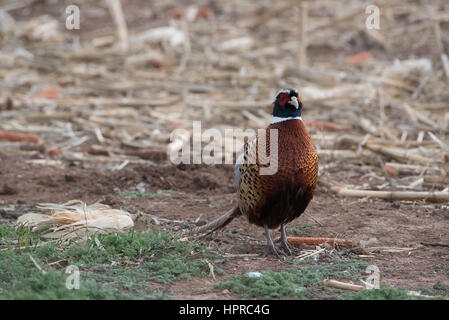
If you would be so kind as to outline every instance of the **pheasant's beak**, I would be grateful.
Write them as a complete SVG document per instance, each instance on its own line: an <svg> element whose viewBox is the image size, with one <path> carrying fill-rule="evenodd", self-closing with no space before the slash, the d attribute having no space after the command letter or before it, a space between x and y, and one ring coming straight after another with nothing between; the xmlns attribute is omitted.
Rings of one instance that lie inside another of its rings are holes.
<svg viewBox="0 0 449 320"><path fill-rule="evenodd" d="M297 99L298 98L293 96L288 103L295 107L295 109L298 109L299 107L299 103Z"/></svg>

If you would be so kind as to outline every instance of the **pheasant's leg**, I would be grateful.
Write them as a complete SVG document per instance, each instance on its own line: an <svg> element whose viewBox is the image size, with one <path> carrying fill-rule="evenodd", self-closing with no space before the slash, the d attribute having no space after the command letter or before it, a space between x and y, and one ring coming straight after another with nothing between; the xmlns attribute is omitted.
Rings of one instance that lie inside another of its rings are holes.
<svg viewBox="0 0 449 320"><path fill-rule="evenodd" d="M285 249L286 254L291 255L292 255L292 250L291 252L290 246L288 243L286 233L285 224L282 224L281 227L280 232L281 230L281 237L279 241L282 248Z"/></svg>
<svg viewBox="0 0 449 320"><path fill-rule="evenodd" d="M267 225L266 224L264 225L266 237L267 238L267 242L268 246L276 257L279 259L280 259L280 257L277 251L271 238L269 230Z"/></svg>

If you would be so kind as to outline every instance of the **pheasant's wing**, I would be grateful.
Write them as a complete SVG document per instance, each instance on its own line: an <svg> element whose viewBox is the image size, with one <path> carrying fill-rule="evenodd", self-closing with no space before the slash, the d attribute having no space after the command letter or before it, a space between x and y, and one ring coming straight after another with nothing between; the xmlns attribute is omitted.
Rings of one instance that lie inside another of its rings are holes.
<svg viewBox="0 0 449 320"><path fill-rule="evenodd" d="M263 179L259 174L259 169L261 166L257 157L257 149L259 147L266 148L263 140L262 145L258 146L258 138L256 135L256 138L245 144L243 153L238 157L235 169L235 180L239 193L239 199L240 197L239 206L242 213L254 212L252 214L258 214L258 207L265 203L264 194L266 190Z"/></svg>
<svg viewBox="0 0 449 320"><path fill-rule="evenodd" d="M237 157L236 162L234 169L234 180L237 190L239 190L241 184L242 174L249 169L249 164L254 163L253 161L252 163L252 158L254 158L255 152L256 138L249 142L245 142L243 152Z"/></svg>

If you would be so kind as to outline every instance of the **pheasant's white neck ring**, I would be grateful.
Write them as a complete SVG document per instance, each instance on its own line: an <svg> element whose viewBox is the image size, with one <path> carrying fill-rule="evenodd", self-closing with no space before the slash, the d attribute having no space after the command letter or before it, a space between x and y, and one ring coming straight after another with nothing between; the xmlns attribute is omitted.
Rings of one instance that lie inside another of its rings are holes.
<svg viewBox="0 0 449 320"><path fill-rule="evenodd" d="M300 117L279 117L273 116L271 121L271 125L272 124L284 121L290 120L297 119L302 121L302 118Z"/></svg>

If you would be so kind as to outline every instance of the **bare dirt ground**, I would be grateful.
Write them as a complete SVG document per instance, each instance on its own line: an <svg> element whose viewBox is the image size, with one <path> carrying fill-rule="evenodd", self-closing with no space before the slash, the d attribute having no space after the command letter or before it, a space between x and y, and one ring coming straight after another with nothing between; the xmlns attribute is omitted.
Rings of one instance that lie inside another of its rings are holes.
<svg viewBox="0 0 449 320"><path fill-rule="evenodd" d="M1 153L2 165L1 169L0 198L2 205L13 205L15 214L31 211L38 202L63 202L69 199L79 199L89 203L99 201L135 213L139 211L170 219L188 221L211 221L236 204L231 166L188 166L179 168L168 163L142 167L131 165L117 173L96 168L84 168L83 163L66 162L61 168L49 166L38 166L27 163L29 156L7 156ZM417 202L401 203L378 200L356 200L339 198L323 186L319 184L315 197L310 206L301 217L289 224L290 229L312 224L316 227L305 232L304 236L323 237L335 237L359 240L377 239L379 246L403 247L416 249L399 253L377 252L370 257L359 259L378 266L381 272L381 283L395 287L401 286L409 290L433 287L439 283L448 284L447 270L436 266L448 265L449 253L448 248L421 246L422 242L446 242L449 219L447 208ZM263 229L247 223L242 217L234 220L224 231L216 233L208 240L208 245L220 252L231 254L262 254L258 257L230 259L219 265L227 275L241 274L251 270L262 270L269 269L277 271L291 266L270 256L264 257L265 241ZM217 299L238 298L238 296L215 288L213 279L195 278L190 281L182 280L164 288L175 298L190 299ZM147 192L155 196L130 199L117 195L117 190L133 190L141 182L149 184ZM144 230L150 226L137 222L138 229ZM174 192L161 194L161 190L170 190ZM224 276L216 276L220 281Z"/></svg>
<svg viewBox="0 0 449 320"><path fill-rule="evenodd" d="M316 1L310 8L313 35L309 40L309 60L314 69L305 75L287 72L297 63L298 7L261 19L272 9L288 5L288 1L259 4L251 1L231 2L202 1L197 2L144 1L132 0L123 5L130 34L135 35L148 29L167 25L168 21L190 5L208 9L206 17L190 23L190 53L173 49L166 43L151 46L151 50L160 52L144 63L128 62L127 57L142 57L150 48L131 48L128 55L112 50L117 41L115 27L105 4L93 5L88 1L75 1L82 9L82 29L70 32L62 28L63 40L38 40L24 32L16 41L3 36L5 55L12 55L15 49L23 47L36 56L32 58L22 52L11 65L0 63L1 88L0 93L0 129L39 134L44 142L38 145L22 142L2 142L0 149L0 222L9 222L43 202L63 203L74 198L90 203L98 201L140 215L136 223L139 230L153 228L152 222L145 219L145 214L189 222L212 221L236 204L232 165L175 165L159 156L159 147L169 144L168 133L177 127L190 128L192 120L203 120L204 128L241 127L264 127L268 122L271 109L266 103L277 89L286 86L309 87L314 85L325 93L324 97L315 97L310 89L304 100L304 118L341 125L331 130L310 124L309 129L320 153L320 177L315 197L303 215L288 225L289 229L308 226L302 235L313 237L336 237L360 241L376 238L378 247L411 248L400 252L375 251L370 254L349 256L380 267L382 284L414 290L433 287L440 283L448 286L449 247L422 245L422 243L449 243L449 214L447 202L395 201L339 197L330 188L336 185L378 190L395 190L423 178L422 174L387 171L386 163L427 166L423 182L401 190L424 191L444 190L449 184L447 176L448 106L449 97L433 24L426 24L429 14L435 13L444 49L447 45L449 22L443 14L449 11L445 2L430 4L424 14L418 1L411 1L414 9L404 10L401 1L381 3L388 28L373 37L353 26L366 15L335 19L335 11L342 17L353 8L364 9L365 4L349 0L341 4ZM193 278L159 286L173 297L183 299L230 299L240 297L226 290L214 289L214 283L231 275L244 273L250 270L282 270L292 265L269 256L258 255L266 250L263 229L248 224L242 216L204 240L215 251L239 256L224 260L219 266L227 273L213 278ZM367 87L368 78L393 65L396 59L425 58L433 63L431 74L407 75L407 79L381 81ZM29 5L10 10L9 14L22 25L44 15L63 21L64 9L70 2L30 1ZM249 35L254 40L249 48L221 52L217 43ZM399 155L363 148L361 141L365 138L375 144L416 151ZM362 52L369 52L366 64L349 62L346 58ZM125 196L124 192L139 190L143 185L147 196ZM418 153L429 158L426 163L410 157ZM243 102L243 106L227 109L230 101ZM436 143L427 133L434 132L444 143ZM48 88L58 88L59 95L50 98ZM95 125L103 131L103 142L94 132ZM258 108L246 107L248 101L262 103ZM358 140L339 140L346 135L356 135ZM128 159L133 160L120 170L114 169ZM134 156L125 155L137 150L146 151ZM161 137L152 138L155 131L162 132ZM342 80L336 75L344 72L347 76ZM339 93L329 88L347 88ZM140 99L136 102L125 101L121 98ZM370 122L358 122L365 116Z"/></svg>

